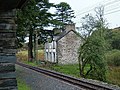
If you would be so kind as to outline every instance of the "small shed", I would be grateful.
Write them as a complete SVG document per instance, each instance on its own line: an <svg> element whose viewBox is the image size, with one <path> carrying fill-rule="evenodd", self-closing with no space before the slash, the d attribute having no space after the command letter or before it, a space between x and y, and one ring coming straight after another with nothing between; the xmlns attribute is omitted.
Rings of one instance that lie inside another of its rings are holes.
<svg viewBox="0 0 120 90"><path fill-rule="evenodd" d="M67 25L66 24L65 29L62 33L58 35L53 37L53 41L51 43L47 42L45 44L45 61L52 62L52 63L65 64L71 64L78 63L78 49L80 45L82 42L82 38L77 33L75 30L75 25L73 24L69 24L71 25Z"/></svg>

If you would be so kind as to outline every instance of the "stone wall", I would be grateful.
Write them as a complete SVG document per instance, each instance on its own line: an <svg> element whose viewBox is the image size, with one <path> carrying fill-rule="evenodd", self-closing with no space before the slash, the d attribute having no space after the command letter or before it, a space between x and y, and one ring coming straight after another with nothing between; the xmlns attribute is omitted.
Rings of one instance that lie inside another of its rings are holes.
<svg viewBox="0 0 120 90"><path fill-rule="evenodd" d="M10 10L12 11L0 12L0 90L17 90L17 84L15 70L16 55L15 57L16 50L16 46L15 44L16 38L16 31L15 33L16 28L15 21L14 23L15 12L14 10Z"/></svg>
<svg viewBox="0 0 120 90"><path fill-rule="evenodd" d="M81 43L81 38L78 36L72 31L70 32L65 36L58 41L58 63L63 64L71 64L78 63L78 49Z"/></svg>

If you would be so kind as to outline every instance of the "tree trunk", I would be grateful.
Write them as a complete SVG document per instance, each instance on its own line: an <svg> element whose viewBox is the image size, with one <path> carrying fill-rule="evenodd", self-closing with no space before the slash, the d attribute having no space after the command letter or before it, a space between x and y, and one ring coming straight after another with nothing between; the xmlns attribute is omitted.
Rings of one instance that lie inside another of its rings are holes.
<svg viewBox="0 0 120 90"><path fill-rule="evenodd" d="M33 32L32 28L29 32L29 37L28 50L28 60L29 62L33 62L33 52L32 51L33 47L32 38Z"/></svg>
<svg viewBox="0 0 120 90"><path fill-rule="evenodd" d="M38 43L37 32L35 32L34 37L34 59L36 62L37 65L38 55Z"/></svg>
<svg viewBox="0 0 120 90"><path fill-rule="evenodd" d="M83 77L84 77L83 70L82 66L83 68L81 61L81 54L79 54L78 60L79 64L80 76Z"/></svg>

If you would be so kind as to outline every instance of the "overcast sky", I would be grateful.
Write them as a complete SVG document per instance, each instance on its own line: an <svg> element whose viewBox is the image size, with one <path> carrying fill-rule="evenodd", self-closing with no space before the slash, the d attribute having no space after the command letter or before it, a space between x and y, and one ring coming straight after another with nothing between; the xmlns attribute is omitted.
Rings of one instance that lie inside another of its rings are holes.
<svg viewBox="0 0 120 90"><path fill-rule="evenodd" d="M100 5L104 5L105 6L104 10L105 8L105 15L106 13L105 17L107 21L109 24L109 28L113 28L118 27L120 26L120 0L49 0L49 2L57 4L61 2L67 2L71 7L74 11L75 13L76 18L74 20L75 24L76 22L76 27L79 27L80 26L81 18L82 17L86 15L84 14L92 13L94 12L94 8L100 6Z"/></svg>

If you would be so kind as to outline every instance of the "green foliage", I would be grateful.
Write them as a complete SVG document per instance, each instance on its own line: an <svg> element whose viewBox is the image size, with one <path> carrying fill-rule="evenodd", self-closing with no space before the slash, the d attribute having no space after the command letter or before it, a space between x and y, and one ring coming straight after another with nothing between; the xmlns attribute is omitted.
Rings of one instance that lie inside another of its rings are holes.
<svg viewBox="0 0 120 90"><path fill-rule="evenodd" d="M83 22L82 26L83 30L86 30L87 28L87 32L85 36L82 37L86 38L83 40L85 40L81 46L80 45L79 52L79 58L78 56L79 63L80 73L81 77L88 78L97 79L103 81L107 80L106 79L106 64L104 54L106 50L107 45L106 42L105 38L106 36L105 30L107 29L105 25L105 23L101 14L98 14L98 12L96 12L97 14L97 18L92 16L90 16L88 15L83 18L84 20L85 18L85 22ZM87 66L87 71L86 69Z"/></svg>
<svg viewBox="0 0 120 90"><path fill-rule="evenodd" d="M18 10L17 16L18 30L17 29L18 42L22 40L20 39L24 39L24 38L29 35L28 52L29 50L28 57L29 57L28 60L32 62L33 60L33 51L32 53L33 45L33 34L34 36L36 31L37 33L35 34L39 34L39 35L43 33L44 33L44 32L43 28L49 26L49 25L51 22L52 18L52 14L48 12L48 11L53 4L49 3L49 1L47 0L40 0L42 1L36 0L29 0L27 4L22 10ZM40 39L42 39L41 37Z"/></svg>
<svg viewBox="0 0 120 90"><path fill-rule="evenodd" d="M39 9L40 8L36 7L37 2L35 0L31 0L26 4L28 5L21 10L17 10L17 18L16 23L18 24L17 33L18 43L22 41L20 40L24 40L24 39L27 35L32 36L33 34L33 30L35 29L36 25L36 24L38 20L36 20L36 17L40 14L38 13ZM30 45L33 45L30 43L29 41ZM29 40L31 40L30 37Z"/></svg>
<svg viewBox="0 0 120 90"><path fill-rule="evenodd" d="M58 72L59 72L69 75L77 77L79 77L79 68L78 64L70 64L66 65L53 65L49 68Z"/></svg>
<svg viewBox="0 0 120 90"><path fill-rule="evenodd" d="M120 50L113 50L111 51L110 51L105 54L106 56L106 58L108 65L113 66L120 66Z"/></svg>
<svg viewBox="0 0 120 90"><path fill-rule="evenodd" d="M17 33L18 41L18 42L22 42L20 41L24 40L25 37L29 35L33 36L34 30L38 30L36 31L40 34L45 32L44 31L43 28L49 26L50 23L52 23L52 14L49 12L48 11L50 8L51 6L52 8L53 4L48 2L48 0L40 0L42 1L36 0L31 0L27 3L26 8L25 6L22 10L18 10L17 13L17 18L16 22L18 25ZM37 29L38 28L40 29Z"/></svg>
<svg viewBox="0 0 120 90"><path fill-rule="evenodd" d="M81 46L79 52L80 50L80 54L79 59L82 64L80 65L82 66L81 71L81 76L89 78L96 79L103 81L105 80L106 69L105 64L106 66L104 58L105 47L104 43L105 45L105 41L104 38L99 35L98 32L96 32L94 33L88 38L87 37L87 41ZM89 65L89 69L86 71L85 72L85 68L88 64Z"/></svg>
<svg viewBox="0 0 120 90"><path fill-rule="evenodd" d="M17 78L17 80L18 90L31 90L30 87L27 86L26 83L19 78Z"/></svg>
<svg viewBox="0 0 120 90"><path fill-rule="evenodd" d="M108 82L113 84L118 85L120 86L120 66L114 67L116 66L111 66L108 68L110 68L107 75L107 80Z"/></svg>
<svg viewBox="0 0 120 90"><path fill-rule="evenodd" d="M78 78L79 76L80 78L79 73L79 65L78 64L74 64L62 65L52 65L54 64L48 65L49 64L45 65L44 64L36 65L36 63L26 62L25 62L23 63L33 66L40 67L52 70L62 73L73 76ZM109 66L109 68L106 76L107 82L108 83L110 83L115 84L120 86L120 67L119 66L115 67L113 66ZM86 65L85 70L86 72L89 68L89 65ZM90 76L89 76L90 78L92 77ZM94 79L96 79L95 77Z"/></svg>
<svg viewBox="0 0 120 90"><path fill-rule="evenodd" d="M115 49L120 50L120 28L118 27L119 28L112 29L108 29L106 35L107 33L106 37L106 41L107 40L109 44L110 50Z"/></svg>
<svg viewBox="0 0 120 90"><path fill-rule="evenodd" d="M113 29L112 32L111 41L112 41L111 45L113 49L117 49L120 50L120 29L116 30Z"/></svg>
<svg viewBox="0 0 120 90"><path fill-rule="evenodd" d="M56 11L57 9L56 14L56 18L59 22L57 23L60 24L63 26L64 24L68 24L73 23L72 18L76 17L74 16L74 12L71 8L70 5L64 2L60 2L62 3L56 5Z"/></svg>
<svg viewBox="0 0 120 90"><path fill-rule="evenodd" d="M18 24L16 32L17 39L16 46L17 44L17 48L21 48L23 46L22 43L26 41L24 39L26 36L26 31L24 27L25 26L24 23L24 18L21 10L17 10L17 16L16 23Z"/></svg>
<svg viewBox="0 0 120 90"><path fill-rule="evenodd" d="M59 28L55 28L53 29L54 35L58 36L56 35L58 35L62 32L61 31Z"/></svg>

